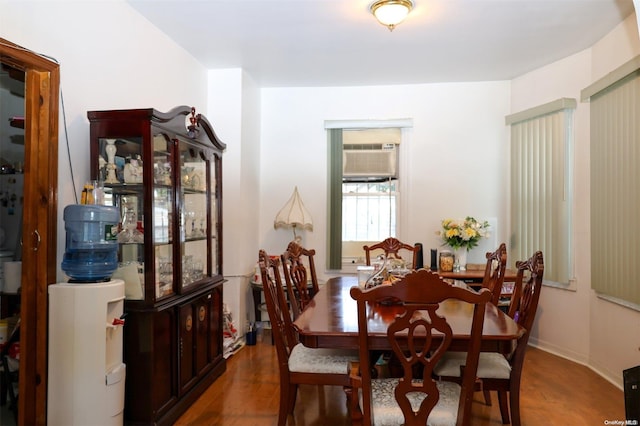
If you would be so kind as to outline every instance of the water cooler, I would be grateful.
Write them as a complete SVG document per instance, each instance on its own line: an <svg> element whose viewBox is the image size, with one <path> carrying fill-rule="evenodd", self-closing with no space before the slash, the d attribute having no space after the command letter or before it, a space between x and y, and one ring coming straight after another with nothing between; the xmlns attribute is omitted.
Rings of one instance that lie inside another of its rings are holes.
<svg viewBox="0 0 640 426"><path fill-rule="evenodd" d="M70 278L69 283L62 283L49 286L49 331L48 398L47 410L48 424L54 426L119 426L123 424L126 367L123 361L123 320L125 292L124 281L110 278L118 265L117 227L120 217L117 207L94 205L68 205L64 211L66 238L65 252L61 268Z"/></svg>
<svg viewBox="0 0 640 426"><path fill-rule="evenodd" d="M126 367L123 361L123 334L124 282L120 279L101 283L62 283L49 286L49 348L48 381L48 424L53 426L92 425L123 425L125 378Z"/></svg>

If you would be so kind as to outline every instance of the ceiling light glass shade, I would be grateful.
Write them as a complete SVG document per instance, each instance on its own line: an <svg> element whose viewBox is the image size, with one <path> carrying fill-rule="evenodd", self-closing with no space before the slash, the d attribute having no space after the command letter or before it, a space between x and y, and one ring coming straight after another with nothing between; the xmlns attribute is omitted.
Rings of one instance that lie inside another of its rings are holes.
<svg viewBox="0 0 640 426"><path fill-rule="evenodd" d="M274 228L283 227L293 227L294 237L296 237L295 229L298 228L313 230L313 224L311 215L304 205L296 187L291 197L284 206L278 213L274 221Z"/></svg>
<svg viewBox="0 0 640 426"><path fill-rule="evenodd" d="M388 27L391 32L395 27L397 25L403 21L411 10L413 6L412 0L378 0L371 5L370 9L372 13L380 23Z"/></svg>

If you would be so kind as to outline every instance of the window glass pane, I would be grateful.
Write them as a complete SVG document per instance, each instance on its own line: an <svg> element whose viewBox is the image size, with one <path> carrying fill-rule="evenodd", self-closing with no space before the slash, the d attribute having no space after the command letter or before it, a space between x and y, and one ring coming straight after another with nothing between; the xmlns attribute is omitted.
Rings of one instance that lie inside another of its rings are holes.
<svg viewBox="0 0 640 426"><path fill-rule="evenodd" d="M395 238L396 228L397 180L392 180L387 182L371 183L343 183L342 228L342 241L379 241L391 236Z"/></svg>

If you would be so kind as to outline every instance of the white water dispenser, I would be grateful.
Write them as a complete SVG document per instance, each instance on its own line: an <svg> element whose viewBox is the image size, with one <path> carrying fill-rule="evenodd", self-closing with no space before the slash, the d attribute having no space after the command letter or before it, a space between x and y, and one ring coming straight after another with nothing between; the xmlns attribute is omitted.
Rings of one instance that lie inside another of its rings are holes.
<svg viewBox="0 0 640 426"><path fill-rule="evenodd" d="M53 426L91 425L96 426L119 426L123 424L125 377L126 368L123 362L123 314L125 294L123 280L113 280L103 283L62 283L49 286L49 347L47 424Z"/></svg>

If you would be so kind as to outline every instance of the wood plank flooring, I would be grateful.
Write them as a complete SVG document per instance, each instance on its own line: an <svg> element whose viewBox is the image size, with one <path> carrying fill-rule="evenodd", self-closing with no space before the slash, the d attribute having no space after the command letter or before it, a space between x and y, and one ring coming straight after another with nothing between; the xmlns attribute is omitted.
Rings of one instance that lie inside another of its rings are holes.
<svg viewBox="0 0 640 426"><path fill-rule="evenodd" d="M521 395L522 426L557 425L604 425L606 420L624 420L625 414L623 392L586 367L531 347L526 354ZM266 341L253 346L246 346L228 360L227 370L192 406L175 424L181 426L217 425L232 426L276 425L279 399L279 377L275 348ZM300 426L336 426L349 424L344 394L340 387L301 386L293 418L289 418L289 424ZM496 397L493 393L493 406L484 405L481 393L477 393L473 409L474 419L473 424L479 426L502 425Z"/></svg>

